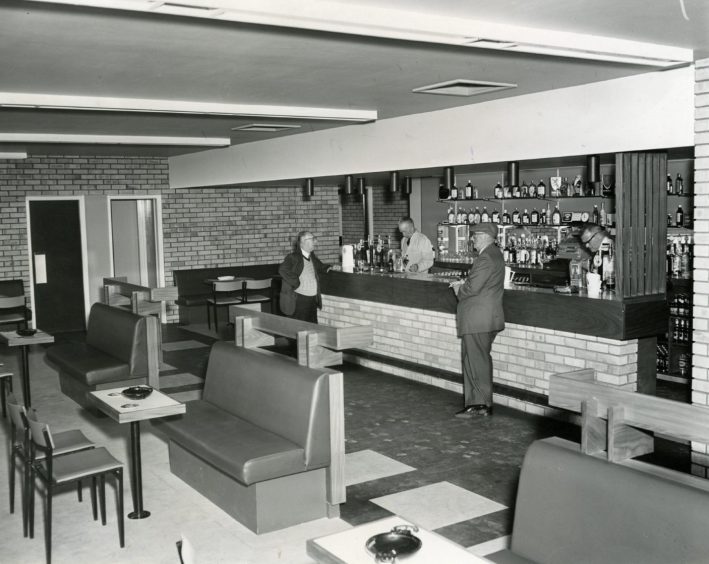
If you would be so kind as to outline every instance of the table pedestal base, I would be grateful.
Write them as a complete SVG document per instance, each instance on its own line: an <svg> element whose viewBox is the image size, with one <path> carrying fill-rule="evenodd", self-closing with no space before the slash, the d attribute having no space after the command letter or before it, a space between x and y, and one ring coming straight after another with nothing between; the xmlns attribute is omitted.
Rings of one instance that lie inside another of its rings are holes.
<svg viewBox="0 0 709 564"><path fill-rule="evenodd" d="M128 514L128 518L131 519L137 520L138 519L142 519L146 518L150 516L150 512L146 510L143 510L139 512L138 511L134 511Z"/></svg>

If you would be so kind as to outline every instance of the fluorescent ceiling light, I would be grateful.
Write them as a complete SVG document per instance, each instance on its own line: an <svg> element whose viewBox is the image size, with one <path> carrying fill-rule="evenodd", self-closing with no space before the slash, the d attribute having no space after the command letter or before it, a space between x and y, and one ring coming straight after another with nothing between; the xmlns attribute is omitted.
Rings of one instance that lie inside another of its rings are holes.
<svg viewBox="0 0 709 564"><path fill-rule="evenodd" d="M211 147L230 146L231 140L227 138L189 137L142 136L102 135L80 134L28 133L6 133L0 132L0 143L50 143L73 144L98 144L121 145L161 145L184 146L206 146Z"/></svg>
<svg viewBox="0 0 709 564"><path fill-rule="evenodd" d="M516 88L517 84L481 81L462 79L456 79L411 89L415 93L421 93L447 95L458 96L472 96L512 88Z"/></svg>
<svg viewBox="0 0 709 564"><path fill-rule="evenodd" d="M171 2L156 0L35 0L33 1L149 12L184 10L184 16L234 21L251 24L314 30L402 40L517 51L530 53L663 67L693 62L693 53L691 49L611 37L496 23L372 5L347 4L325 0L314 2L294 2L290 0L178 0Z"/></svg>
<svg viewBox="0 0 709 564"><path fill-rule="evenodd" d="M245 125L231 128L232 131L242 131L265 132L275 132L287 130L297 129L302 126L298 124L276 124L256 123Z"/></svg>
<svg viewBox="0 0 709 564"><path fill-rule="evenodd" d="M0 152L0 159L26 159L27 157L27 153L25 152Z"/></svg>
<svg viewBox="0 0 709 564"><path fill-rule="evenodd" d="M0 92L0 107L17 108L30 108L66 110L137 112L190 114L224 116L238 116L305 119L356 122L365 122L377 120L377 111L314 107L284 106L216 103L175 100L121 98L24 93Z"/></svg>

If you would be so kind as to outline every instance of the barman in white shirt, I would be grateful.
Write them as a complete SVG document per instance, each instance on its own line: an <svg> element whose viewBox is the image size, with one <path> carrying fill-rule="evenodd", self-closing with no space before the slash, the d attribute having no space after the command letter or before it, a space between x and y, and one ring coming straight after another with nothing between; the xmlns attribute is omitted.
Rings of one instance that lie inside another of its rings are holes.
<svg viewBox="0 0 709 564"><path fill-rule="evenodd" d="M434 249L432 244L428 237L416 229L413 220L409 217L403 217L399 220L398 227L403 236L401 247L402 257L405 271L423 273L427 273L429 269L433 266L434 258Z"/></svg>

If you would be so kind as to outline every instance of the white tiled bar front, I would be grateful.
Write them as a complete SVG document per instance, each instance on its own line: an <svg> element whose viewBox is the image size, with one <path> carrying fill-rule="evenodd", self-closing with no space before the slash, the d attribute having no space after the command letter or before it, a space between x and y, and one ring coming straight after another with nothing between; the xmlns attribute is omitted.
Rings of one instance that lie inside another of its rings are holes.
<svg viewBox="0 0 709 564"><path fill-rule="evenodd" d="M594 368L600 381L635 391L637 379L638 339L617 340L515 324L507 322L505 330L498 335L493 346L494 379L496 383L540 394L547 395L550 374L582 368ZM319 315L320 323L336 326L372 324L375 343L365 350L384 356L447 371L457 375L461 375L460 341L456 334L455 314L446 313L329 295L323 295L323 308ZM462 393L462 384L421 372L350 354L345 357L350 361L406 378L427 383ZM495 393L494 402L531 412L551 414L555 410Z"/></svg>

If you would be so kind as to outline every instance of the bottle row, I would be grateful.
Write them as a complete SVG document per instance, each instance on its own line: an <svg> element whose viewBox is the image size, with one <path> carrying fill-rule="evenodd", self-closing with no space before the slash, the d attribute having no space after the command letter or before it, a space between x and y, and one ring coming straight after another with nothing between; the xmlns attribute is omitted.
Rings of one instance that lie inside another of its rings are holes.
<svg viewBox="0 0 709 564"><path fill-rule="evenodd" d="M539 237L537 236L528 237L522 236L518 239L511 235L507 240L503 252L503 257L506 264L523 266L527 267L540 266L549 261L555 258L558 252L558 246L557 241L546 236Z"/></svg>
<svg viewBox="0 0 709 564"><path fill-rule="evenodd" d="M552 211L550 204L540 210L533 208L531 214L527 208L520 213L518 208L511 213L507 210L502 211L495 209L490 213L485 206L481 211L479 207L471 208L467 211L462 207L455 208L449 207L447 211L447 221L443 222L452 225L457 225L484 223L490 222L505 225L545 226L543 225L559 226L572 221L592 222L604 226L612 225L612 215L606 212L605 203L602 203L600 209L595 204L592 212L561 212L557 204Z"/></svg>
<svg viewBox="0 0 709 564"><path fill-rule="evenodd" d="M680 173L678 173L674 182L670 174L667 174L666 189L668 195L685 195L684 186L684 182Z"/></svg>
<svg viewBox="0 0 709 564"><path fill-rule="evenodd" d="M549 177L549 188L542 178L538 183L523 181L521 185L509 185L498 182L492 189L493 197L497 199L522 198L538 198L543 199L547 197L555 198L593 196L612 197L614 192L614 176L609 174L603 176L602 182L585 182L580 174L571 181L566 177L561 178L557 169L557 176ZM479 190L469 180L464 188L458 188L455 184L450 188L446 187L442 182L439 186L439 200L479 200Z"/></svg>
<svg viewBox="0 0 709 564"><path fill-rule="evenodd" d="M669 302L670 315L678 317L691 317L691 296L688 294L674 294Z"/></svg>
<svg viewBox="0 0 709 564"><path fill-rule="evenodd" d="M689 344L691 341L691 324L689 319L675 318L671 318L671 338L673 343Z"/></svg>
<svg viewBox="0 0 709 564"><path fill-rule="evenodd" d="M692 265L693 253L692 240L690 236L672 236L667 238L666 256L667 266L667 275L672 278L680 278L687 279L691 277L692 273Z"/></svg>
<svg viewBox="0 0 709 564"><path fill-rule="evenodd" d="M670 365L669 351L667 345L657 344L657 372L660 373L668 374L672 372ZM689 375L691 366L691 353L683 352L677 356L677 371L679 375L684 377Z"/></svg>
<svg viewBox="0 0 709 564"><path fill-rule="evenodd" d="M667 218L667 227L688 227L692 225L691 218L685 212L680 204L677 209L673 217L671 213L668 213Z"/></svg>

